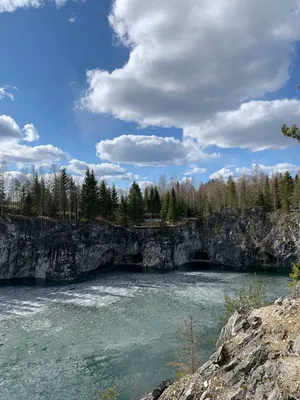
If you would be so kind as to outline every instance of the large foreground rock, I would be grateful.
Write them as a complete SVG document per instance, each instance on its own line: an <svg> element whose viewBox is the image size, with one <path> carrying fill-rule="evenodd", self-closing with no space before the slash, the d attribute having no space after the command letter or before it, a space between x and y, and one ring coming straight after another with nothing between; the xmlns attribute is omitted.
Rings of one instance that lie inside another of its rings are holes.
<svg viewBox="0 0 300 400"><path fill-rule="evenodd" d="M214 263L241 268L251 266L290 267L292 261L299 255L300 243L300 215L289 216L267 215L259 208L251 208L242 216L231 210L213 214L199 220L190 220L186 223L173 228L141 229L129 229L99 222L91 223L65 222L39 218L32 219L21 217L0 217L0 279L6 279L28 277L48 279L72 279L85 272L116 265L135 265L147 269L171 269L179 265L195 260L203 259Z"/></svg>
<svg viewBox="0 0 300 400"><path fill-rule="evenodd" d="M205 364L200 368L196 374L188 376L165 389L158 399L163 400L260 400L298 400L300 396L300 308L299 287L290 298L278 301L273 305L253 311L242 309L234 314L223 329L217 343L217 350ZM153 400L150 394L146 399Z"/></svg>

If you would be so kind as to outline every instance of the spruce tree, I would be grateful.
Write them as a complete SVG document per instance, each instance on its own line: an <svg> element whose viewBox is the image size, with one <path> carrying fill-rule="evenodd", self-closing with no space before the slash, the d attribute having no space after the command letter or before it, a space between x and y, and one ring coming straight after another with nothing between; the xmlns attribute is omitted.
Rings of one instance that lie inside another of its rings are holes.
<svg viewBox="0 0 300 400"><path fill-rule="evenodd" d="M273 186L272 190L273 204L273 209L276 213L280 208L281 206L280 189L280 185L278 176L277 174L274 178Z"/></svg>
<svg viewBox="0 0 300 400"><path fill-rule="evenodd" d="M115 221L117 217L118 208L119 204L119 201L117 191L115 186L113 183L111 191L111 200L112 216L112 220Z"/></svg>
<svg viewBox="0 0 300 400"><path fill-rule="evenodd" d="M146 214L151 214L152 210L151 209L151 191L152 187L150 188L147 186L144 191L144 198L145 210Z"/></svg>
<svg viewBox="0 0 300 400"><path fill-rule="evenodd" d="M144 203L141 191L139 185L135 182L134 181L129 191L128 202L128 207L129 217L132 222L135 223L142 219L144 215Z"/></svg>
<svg viewBox="0 0 300 400"><path fill-rule="evenodd" d="M99 191L99 212L102 217L106 219L106 218L110 218L112 210L111 198L109 189L108 189L104 180L102 180L100 184Z"/></svg>
<svg viewBox="0 0 300 400"><path fill-rule="evenodd" d="M291 198L291 206L295 209L299 210L300 208L300 179L298 174L297 173L294 179L294 185L293 192Z"/></svg>
<svg viewBox="0 0 300 400"><path fill-rule="evenodd" d="M157 186L155 186L153 190L154 191L153 198L153 213L157 215L159 215L161 207L161 202L159 192Z"/></svg>
<svg viewBox="0 0 300 400"><path fill-rule="evenodd" d="M167 220L170 222L176 222L178 218L178 213L176 197L175 189L173 188L172 188L170 196L169 205L167 215Z"/></svg>
<svg viewBox="0 0 300 400"><path fill-rule="evenodd" d="M290 210L291 203L291 199L293 192L294 187L293 183L293 179L289 172L286 172L282 179L280 183L281 206L281 207L284 212L289 212Z"/></svg>
<svg viewBox="0 0 300 400"><path fill-rule="evenodd" d="M30 197L30 203L32 199L32 201L33 211L35 215L39 215L40 214L41 204L41 188L38 176L37 172L36 174L35 172L34 179L32 186L32 194Z"/></svg>
<svg viewBox="0 0 300 400"><path fill-rule="evenodd" d="M67 208L68 210L68 201L67 192L68 192L70 176L67 173L65 168L61 168L58 179L59 181L59 204L60 216L64 219L65 219Z"/></svg>
<svg viewBox="0 0 300 400"><path fill-rule="evenodd" d="M87 168L84 180L82 187L81 198L81 211L83 217L89 220L93 219L97 216L98 196L98 188L97 181L94 174L94 171Z"/></svg>
<svg viewBox="0 0 300 400"><path fill-rule="evenodd" d="M229 176L227 184L227 190L228 206L231 208L236 208L237 204L237 199L236 188L235 183L232 176Z"/></svg>
<svg viewBox="0 0 300 400"><path fill-rule="evenodd" d="M272 208L272 197L271 193L269 177L267 176L266 175L264 182L263 195L264 193L264 207L267 212L270 212Z"/></svg>
<svg viewBox="0 0 300 400"><path fill-rule="evenodd" d="M127 226L128 224L129 217L128 216L128 199L123 195L121 195L120 202L117 213L117 221L120 225Z"/></svg>
<svg viewBox="0 0 300 400"><path fill-rule="evenodd" d="M163 221L166 221L168 216L169 211L170 199L170 193L168 190L163 197L162 205L161 210L160 216Z"/></svg>

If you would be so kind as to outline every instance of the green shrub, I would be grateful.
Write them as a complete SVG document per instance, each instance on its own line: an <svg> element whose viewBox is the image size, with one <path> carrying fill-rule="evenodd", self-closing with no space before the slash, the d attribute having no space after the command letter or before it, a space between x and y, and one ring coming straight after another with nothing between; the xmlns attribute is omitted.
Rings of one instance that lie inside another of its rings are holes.
<svg viewBox="0 0 300 400"><path fill-rule="evenodd" d="M289 285L292 287L297 284L300 280L300 267L299 260L298 262L294 262L292 265L292 273L289 275L292 280L291 284Z"/></svg>
<svg viewBox="0 0 300 400"><path fill-rule="evenodd" d="M227 293L224 294L225 306L225 310L222 319L224 323L228 321L232 314L240 308L244 306L251 308L259 308L266 305L266 299L265 286L263 281L259 279L255 274L253 280L248 287L240 287L233 296L232 296Z"/></svg>
<svg viewBox="0 0 300 400"><path fill-rule="evenodd" d="M112 385L105 391L103 390L99 391L99 399L102 400L115 400L117 399L119 395L116 391L114 386Z"/></svg>

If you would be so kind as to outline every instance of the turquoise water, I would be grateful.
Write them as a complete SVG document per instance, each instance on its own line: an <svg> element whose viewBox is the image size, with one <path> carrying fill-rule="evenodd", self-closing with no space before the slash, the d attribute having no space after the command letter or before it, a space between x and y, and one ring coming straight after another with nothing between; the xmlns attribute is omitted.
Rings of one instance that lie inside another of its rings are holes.
<svg viewBox="0 0 300 400"><path fill-rule="evenodd" d="M180 345L177 333L181 326L184 318L191 314L197 318L199 329L199 355L205 360L213 351L213 341L221 330L220 317L223 311L223 295L225 290L232 291L237 287L250 282L252 274L224 271L187 269L165 274L114 272L97 275L83 282L65 286L0 286L0 400L88 400L97 399L96 390L114 384L120 393L120 400L139 398L162 380L173 376L172 370L165 365L168 361L173 360ZM286 294L288 290L288 276L266 274L260 276L265 282L270 300Z"/></svg>

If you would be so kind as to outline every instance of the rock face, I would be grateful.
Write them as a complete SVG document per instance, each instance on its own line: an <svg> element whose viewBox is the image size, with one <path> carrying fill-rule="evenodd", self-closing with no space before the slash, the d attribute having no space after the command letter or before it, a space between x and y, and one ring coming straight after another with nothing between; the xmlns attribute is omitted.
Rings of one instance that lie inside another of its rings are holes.
<svg viewBox="0 0 300 400"><path fill-rule="evenodd" d="M30 277L46 279L72 279L85 272L116 265L136 265L145 269L171 269L179 265L201 259L217 264L240 267L266 265L272 267L289 267L298 254L300 246L300 216L283 216L266 215L261 208L252 208L241 216L229 209L198 220L189 220L186 224L172 228L129 229L98 222L87 223L55 221L41 218L5 217L0 218L0 279Z"/></svg>
<svg viewBox="0 0 300 400"><path fill-rule="evenodd" d="M278 300L273 305L256 310L250 310L242 309L234 313L222 331L216 346L217 350L205 364L200 368L196 374L187 377L166 388L158 398L160 400L207 400L211 399L226 400L296 400L300 398L300 300L298 296L300 287L292 297ZM151 400L155 398L150 394L144 399Z"/></svg>

